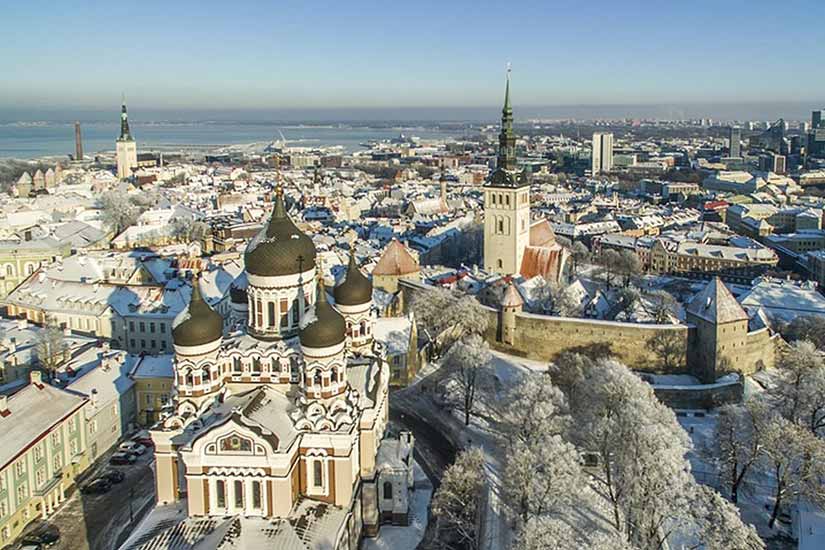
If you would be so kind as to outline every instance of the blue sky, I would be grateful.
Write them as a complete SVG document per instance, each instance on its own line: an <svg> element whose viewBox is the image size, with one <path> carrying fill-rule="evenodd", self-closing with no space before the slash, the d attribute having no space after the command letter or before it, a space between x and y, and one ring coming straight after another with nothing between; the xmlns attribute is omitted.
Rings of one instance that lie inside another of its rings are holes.
<svg viewBox="0 0 825 550"><path fill-rule="evenodd" d="M510 2L463 1L373 2L320 1L276 2L219 1L63 2L28 0L4 4L0 11L0 107L109 107L125 92L131 104L155 108L260 108L488 106L501 101L505 62L512 61L514 104L531 105L635 104L689 102L819 101L825 98L825 0L692 0L626 1L605 0Z"/></svg>

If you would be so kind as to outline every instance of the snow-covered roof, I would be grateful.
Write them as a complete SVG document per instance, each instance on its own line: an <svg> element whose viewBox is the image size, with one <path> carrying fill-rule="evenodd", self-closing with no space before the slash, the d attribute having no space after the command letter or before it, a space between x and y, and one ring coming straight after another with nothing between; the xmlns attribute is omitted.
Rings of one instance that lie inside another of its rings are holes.
<svg viewBox="0 0 825 550"><path fill-rule="evenodd" d="M31 383L7 399L8 414L0 414L0 433L2 433L3 443L0 447L0 470L23 453L34 443L87 402L87 398L74 392L64 390L42 383Z"/></svg>

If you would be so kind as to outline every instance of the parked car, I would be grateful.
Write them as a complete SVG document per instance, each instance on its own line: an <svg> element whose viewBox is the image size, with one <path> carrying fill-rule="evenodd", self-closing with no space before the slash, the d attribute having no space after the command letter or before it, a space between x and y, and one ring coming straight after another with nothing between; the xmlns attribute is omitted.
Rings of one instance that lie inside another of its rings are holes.
<svg viewBox="0 0 825 550"><path fill-rule="evenodd" d="M105 479L99 478L91 482L81 488L81 492L84 494L104 494L109 491L111 487L111 483Z"/></svg>
<svg viewBox="0 0 825 550"><path fill-rule="evenodd" d="M112 484L116 484L121 482L125 479L125 475L122 471L116 470L109 470L104 473L100 478L105 480Z"/></svg>
<svg viewBox="0 0 825 550"><path fill-rule="evenodd" d="M29 533L23 537L21 546L24 548L29 547L33 547L39 549L51 547L56 544L60 539L60 531L55 525L45 522L41 522L32 529Z"/></svg>
<svg viewBox="0 0 825 550"><path fill-rule="evenodd" d="M137 459L136 455L123 452L118 452L113 454L109 460L109 463L113 465L129 465L134 463Z"/></svg>
<svg viewBox="0 0 825 550"><path fill-rule="evenodd" d="M141 455L145 453L146 447L134 441L127 441L120 444L119 449L120 451L129 453L137 455Z"/></svg>
<svg viewBox="0 0 825 550"><path fill-rule="evenodd" d="M141 430L131 439L134 441L142 445L147 448L154 448L154 443L148 430Z"/></svg>

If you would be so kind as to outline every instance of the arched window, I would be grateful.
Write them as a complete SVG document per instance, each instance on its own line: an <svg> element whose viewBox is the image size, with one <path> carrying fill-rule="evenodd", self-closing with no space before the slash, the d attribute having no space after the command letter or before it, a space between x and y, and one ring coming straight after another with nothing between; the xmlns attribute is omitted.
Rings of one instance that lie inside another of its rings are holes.
<svg viewBox="0 0 825 550"><path fill-rule="evenodd" d="M272 300L267 302L268 312L268 327L274 327L276 323L276 317L275 304Z"/></svg>
<svg viewBox="0 0 825 550"><path fill-rule="evenodd" d="M244 504L244 499L243 482L240 480L234 480L234 502L236 508L243 508Z"/></svg>
<svg viewBox="0 0 825 550"><path fill-rule="evenodd" d="M391 482L390 481L386 481L383 485L383 498L386 500L391 500L393 497L393 486Z"/></svg>
<svg viewBox="0 0 825 550"><path fill-rule="evenodd" d="M216 480L216 486L217 508L226 508L226 497L225 482L222 480Z"/></svg>
<svg viewBox="0 0 825 550"><path fill-rule="evenodd" d="M503 218L499 218L498 221L498 228L497 230L499 234L503 234L504 230L504 223Z"/></svg>
<svg viewBox="0 0 825 550"><path fill-rule="evenodd" d="M253 357L252 364L252 372L257 375L261 375L260 374L262 370L260 358L256 356L257 357Z"/></svg>
<svg viewBox="0 0 825 550"><path fill-rule="evenodd" d="M238 357L234 357L233 360L233 364L232 371L233 375L240 375L242 372L242 368L241 359Z"/></svg>
<svg viewBox="0 0 825 550"><path fill-rule="evenodd" d="M499 259L497 260L498 268L503 268L503 263L502 259Z"/></svg>
<svg viewBox="0 0 825 550"><path fill-rule="evenodd" d="M299 304L297 296L292 303L292 323L295 327L299 324L300 320L300 309Z"/></svg>
<svg viewBox="0 0 825 550"><path fill-rule="evenodd" d="M35 270L35 265L31 263L28 263L25 268L26 274L27 276L32 274Z"/></svg>
<svg viewBox="0 0 825 550"><path fill-rule="evenodd" d="M261 490L261 481L252 481L252 504L253 508L259 509L262 507Z"/></svg>
<svg viewBox="0 0 825 550"><path fill-rule="evenodd" d="M359 335L362 336L366 335L367 328L367 324L365 320L360 321L360 328Z"/></svg>
<svg viewBox="0 0 825 550"><path fill-rule="evenodd" d="M322 379L321 372L320 370L316 370L315 372L313 381L314 385L319 386L322 384Z"/></svg>
<svg viewBox="0 0 825 550"><path fill-rule="evenodd" d="M6 267L6 275L9 277L13 277L14 275L14 266L11 264L7 264Z"/></svg>
<svg viewBox="0 0 825 550"><path fill-rule="evenodd" d="M315 460L313 463L313 483L315 487L323 487L323 465L321 460Z"/></svg>
<svg viewBox="0 0 825 550"><path fill-rule="evenodd" d="M259 297L256 301L255 312L256 310L256 321L258 327L263 327L264 323L263 318L263 313L262 302Z"/></svg>
<svg viewBox="0 0 825 550"><path fill-rule="evenodd" d="M510 204L510 197L511 196L507 195L505 197L505 203L508 207Z"/></svg>
<svg viewBox="0 0 825 550"><path fill-rule="evenodd" d="M330 378L332 383L337 383L338 379L338 375L336 370L334 368L331 373L331 378Z"/></svg>

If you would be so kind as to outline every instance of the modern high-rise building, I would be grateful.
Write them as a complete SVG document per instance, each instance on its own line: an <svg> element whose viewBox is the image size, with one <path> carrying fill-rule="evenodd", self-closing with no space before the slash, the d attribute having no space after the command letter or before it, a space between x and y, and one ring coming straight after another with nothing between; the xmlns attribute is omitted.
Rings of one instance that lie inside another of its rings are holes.
<svg viewBox="0 0 825 550"><path fill-rule="evenodd" d="M121 120L121 131L120 136L116 141L116 151L117 173L118 178L122 179L129 178L137 166L137 156L136 143L130 132L128 120L127 109L124 98L122 105Z"/></svg>
<svg viewBox="0 0 825 550"><path fill-rule="evenodd" d="M513 113L509 98L510 79L508 70L504 105L502 114L497 167L484 186L484 265L486 270L504 275L518 273L521 267L524 251L530 240L530 189L526 174L517 171L517 161L515 151L515 136L513 128Z"/></svg>
<svg viewBox="0 0 825 550"><path fill-rule="evenodd" d="M825 124L822 119L823 110L813 110L811 120L811 128L808 135L806 156L814 158L825 158Z"/></svg>
<svg viewBox="0 0 825 550"><path fill-rule="evenodd" d="M737 127L729 127L729 157L736 158L741 157L741 129Z"/></svg>
<svg viewBox="0 0 825 550"><path fill-rule="evenodd" d="M811 123L812 129L817 129L823 127L822 122L822 116L823 110L813 110L812 113L812 118Z"/></svg>
<svg viewBox="0 0 825 550"><path fill-rule="evenodd" d="M76 148L75 155L75 161L83 161L83 152L81 132L80 122L76 120L75 125L75 144Z"/></svg>
<svg viewBox="0 0 825 550"><path fill-rule="evenodd" d="M605 132L597 132L593 134L592 145L592 175L610 172L613 167L613 134Z"/></svg>

